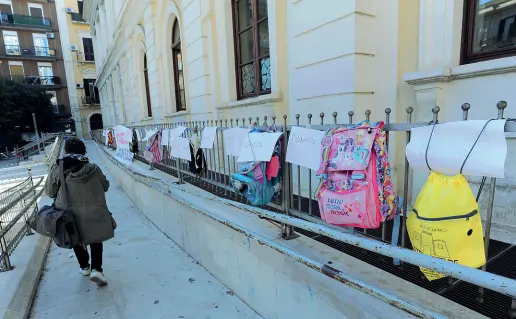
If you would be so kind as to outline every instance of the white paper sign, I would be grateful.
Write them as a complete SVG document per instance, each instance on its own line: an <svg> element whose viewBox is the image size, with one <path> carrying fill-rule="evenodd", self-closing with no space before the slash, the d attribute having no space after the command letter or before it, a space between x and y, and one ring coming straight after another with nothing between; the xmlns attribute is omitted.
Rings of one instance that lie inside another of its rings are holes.
<svg viewBox="0 0 516 319"><path fill-rule="evenodd" d="M222 131L224 148L225 155L234 155L234 139L235 135L234 132L235 128L230 128Z"/></svg>
<svg viewBox="0 0 516 319"><path fill-rule="evenodd" d="M146 141L153 137L157 132L157 129L149 130L146 129L145 132L145 137L143 137L142 141Z"/></svg>
<svg viewBox="0 0 516 319"><path fill-rule="evenodd" d="M161 145L164 146L168 146L170 141L170 134L173 129L163 129L162 132Z"/></svg>
<svg viewBox="0 0 516 319"><path fill-rule="evenodd" d="M239 162L262 161L270 161L275 146L277 142L279 137L283 134L282 132L272 133L261 133L257 132L255 133L248 133L246 139L245 139L237 161Z"/></svg>
<svg viewBox="0 0 516 319"><path fill-rule="evenodd" d="M315 170L319 169L320 163L321 141L325 135L324 131L310 129L294 126L290 134L287 149L286 161L290 163L295 164Z"/></svg>
<svg viewBox="0 0 516 319"><path fill-rule="evenodd" d="M180 137L184 132L186 129L187 128L183 126L179 126L171 130L170 134L170 138L172 139Z"/></svg>
<svg viewBox="0 0 516 319"><path fill-rule="evenodd" d="M189 161L191 160L189 140L185 138L181 137L174 139L171 142L171 156L174 157L184 159Z"/></svg>
<svg viewBox="0 0 516 319"><path fill-rule="evenodd" d="M201 148L208 149L213 149L213 147L217 132L217 127L205 127L203 131L201 142Z"/></svg>
<svg viewBox="0 0 516 319"><path fill-rule="evenodd" d="M104 130L103 135L105 138L105 143L106 147L108 144L108 140L109 142L108 137L108 132L109 132L108 130Z"/></svg>
<svg viewBox="0 0 516 319"><path fill-rule="evenodd" d="M117 148L115 153L115 157L120 161L126 165L131 165L133 160L134 154L130 150L130 142L132 139L132 131L128 128L124 126L119 125L114 127L114 132L116 143Z"/></svg>
<svg viewBox="0 0 516 319"><path fill-rule="evenodd" d="M179 137L183 134L186 129L186 127L182 126L178 126L178 127L171 129L164 129L162 130L162 134L161 145L165 146L169 146L171 145L171 141Z"/></svg>
<svg viewBox="0 0 516 319"><path fill-rule="evenodd" d="M234 156L239 156L242 150L245 141L248 141L248 135L251 130L252 129L246 128L235 128L234 137L234 143L233 148Z"/></svg>
<svg viewBox="0 0 516 319"><path fill-rule="evenodd" d="M507 152L507 145L504 130L505 120L493 120L488 123L468 158L466 158L487 121L483 120L469 120L440 124L436 125L428 149L428 164L433 171L450 175L459 174L464 161L466 160L462 172L465 175L484 176L504 178L504 165ZM428 171L425 154L432 129L432 125L423 127L411 129L411 140L406 149L407 158L413 169Z"/></svg>

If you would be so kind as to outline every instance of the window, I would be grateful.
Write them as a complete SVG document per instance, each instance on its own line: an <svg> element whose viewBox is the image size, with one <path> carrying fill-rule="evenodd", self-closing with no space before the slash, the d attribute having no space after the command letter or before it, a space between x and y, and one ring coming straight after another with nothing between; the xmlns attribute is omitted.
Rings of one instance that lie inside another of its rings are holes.
<svg viewBox="0 0 516 319"><path fill-rule="evenodd" d="M83 46L84 60L87 61L93 61L95 60L94 55L92 38L90 38L84 37L83 39L82 37Z"/></svg>
<svg viewBox="0 0 516 319"><path fill-rule="evenodd" d="M510 56L516 55L516 0L466 0L465 3L463 32L462 39L462 64L472 63L482 61Z"/></svg>
<svg viewBox="0 0 516 319"><path fill-rule="evenodd" d="M235 41L237 90L239 99L270 93L271 89L270 61L269 48L268 16L267 11L267 0L234 0L233 4L234 30Z"/></svg>
<svg viewBox="0 0 516 319"><path fill-rule="evenodd" d="M43 12L43 6L40 4L38 4L28 3L29 11L30 16L37 17L44 17Z"/></svg>
<svg viewBox="0 0 516 319"><path fill-rule="evenodd" d="M16 31L4 31L6 30L2 31L3 35L4 42L6 55L21 55L21 51L20 49L18 36Z"/></svg>
<svg viewBox="0 0 516 319"><path fill-rule="evenodd" d="M10 61L8 62L11 81L19 83L23 83L25 79L24 72L23 63L21 62L14 61Z"/></svg>
<svg viewBox="0 0 516 319"><path fill-rule="evenodd" d="M86 103L89 104L99 104L99 95L98 88L94 85L96 80L94 79L83 79L83 84L85 96Z"/></svg>
<svg viewBox="0 0 516 319"><path fill-rule="evenodd" d="M12 14L13 12L12 3L11 1L1 0L0 1L0 13L7 14Z"/></svg>
<svg viewBox="0 0 516 319"><path fill-rule="evenodd" d="M148 117L152 117L152 110L150 97L150 93L148 75L147 60L146 53L144 56L144 69L143 69L145 85L145 94L147 106Z"/></svg>
<svg viewBox="0 0 516 319"><path fill-rule="evenodd" d="M39 62L37 64L38 68L39 82L42 85L55 85L52 66L51 63L47 63Z"/></svg>
<svg viewBox="0 0 516 319"><path fill-rule="evenodd" d="M78 7L78 12L82 18L83 12L83 0L79 0L77 1Z"/></svg>
<svg viewBox="0 0 516 319"><path fill-rule="evenodd" d="M46 35L47 34L43 34L33 33L34 52L36 56L42 56L49 57L50 55L50 51L48 45L48 39Z"/></svg>
<svg viewBox="0 0 516 319"><path fill-rule="evenodd" d="M59 110L57 100L56 92L54 91L47 91L45 92L51 96L50 101L53 107L55 113L58 113Z"/></svg>
<svg viewBox="0 0 516 319"><path fill-rule="evenodd" d="M176 100L176 110L179 111L186 110L186 103L184 83L184 77L183 68L181 47L180 30L177 18L174 23L172 35L172 53L174 69L174 80Z"/></svg>

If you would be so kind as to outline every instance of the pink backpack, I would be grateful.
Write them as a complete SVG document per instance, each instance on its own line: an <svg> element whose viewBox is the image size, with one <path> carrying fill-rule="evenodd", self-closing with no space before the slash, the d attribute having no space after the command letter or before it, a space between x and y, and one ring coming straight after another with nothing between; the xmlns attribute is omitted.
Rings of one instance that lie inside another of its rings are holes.
<svg viewBox="0 0 516 319"><path fill-rule="evenodd" d="M319 204L321 218L327 223L339 226L347 226L372 229L379 227L381 222L393 216L395 212L394 205L395 199L385 141L387 137L383 128L384 122L372 123L365 121L352 126L334 129L330 129L322 140L321 163L317 175L321 176L321 182L315 194Z"/></svg>

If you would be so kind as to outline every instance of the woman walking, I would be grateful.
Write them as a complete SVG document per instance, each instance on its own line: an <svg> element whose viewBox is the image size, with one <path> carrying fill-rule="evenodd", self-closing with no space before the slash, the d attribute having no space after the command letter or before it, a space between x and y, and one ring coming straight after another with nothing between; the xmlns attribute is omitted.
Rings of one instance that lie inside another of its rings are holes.
<svg viewBox="0 0 516 319"><path fill-rule="evenodd" d="M106 285L107 281L103 274L102 264L103 242L113 238L115 225L106 203L105 193L108 189L110 184L101 170L96 164L90 163L86 155L86 145L79 139L74 137L65 141L65 155L52 167L45 184L45 189L48 196L55 199L54 206L58 209L65 209L73 215L79 235L80 243L74 249L80 268L80 273L85 276L89 276L91 281L95 282L98 286ZM66 199L60 184L59 167L60 161L62 161L66 187ZM91 265L87 247L90 246L91 256Z"/></svg>

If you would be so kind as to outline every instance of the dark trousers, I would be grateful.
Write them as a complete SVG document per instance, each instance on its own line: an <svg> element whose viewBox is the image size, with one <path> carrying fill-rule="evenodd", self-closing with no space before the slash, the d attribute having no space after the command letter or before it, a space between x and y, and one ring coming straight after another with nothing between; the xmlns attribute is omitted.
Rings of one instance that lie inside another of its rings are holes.
<svg viewBox="0 0 516 319"><path fill-rule="evenodd" d="M91 269L96 271L103 272L102 268L102 264L103 244L102 243L90 244L91 258ZM77 246L73 249L78 261L81 268L86 268L90 267L90 257L87 250L82 246Z"/></svg>

